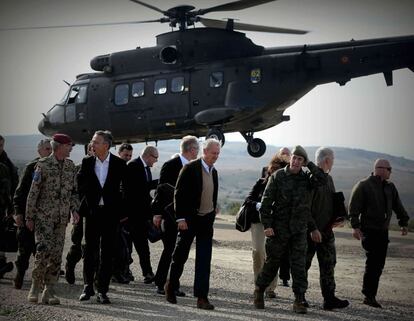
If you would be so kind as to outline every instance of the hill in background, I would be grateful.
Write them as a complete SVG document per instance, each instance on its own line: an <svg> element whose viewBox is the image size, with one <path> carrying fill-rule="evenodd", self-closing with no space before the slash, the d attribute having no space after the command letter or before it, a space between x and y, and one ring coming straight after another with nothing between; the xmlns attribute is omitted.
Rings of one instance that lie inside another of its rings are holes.
<svg viewBox="0 0 414 321"><path fill-rule="evenodd" d="M414 217L414 161L404 158L365 150L337 147L332 147L335 153L335 164L332 174L337 191L343 191L347 200L354 184L371 173L373 161L378 158L385 158L391 161L393 169L391 179L398 188L402 201L411 217ZM221 207L224 212L232 208L236 208L247 195L257 179L260 175L262 167L267 165L272 156L280 147L268 146L266 154L260 158L253 158L248 155L246 149L246 144L242 142L226 142L216 166L219 172L220 188L219 196ZM37 155L36 150L37 143L44 136L38 135L26 135L22 136L6 136L6 142L5 149L10 157L20 169L29 161ZM159 161L153 171L156 178L162 165L162 164L174 154L178 152L180 140L159 141L158 146L160 156ZM72 152L71 159L78 164L84 156L84 147L77 145ZM137 157L145 144L134 144L134 152L133 157ZM305 147L311 160L313 160L316 147ZM116 154L116 149L112 148L111 152Z"/></svg>

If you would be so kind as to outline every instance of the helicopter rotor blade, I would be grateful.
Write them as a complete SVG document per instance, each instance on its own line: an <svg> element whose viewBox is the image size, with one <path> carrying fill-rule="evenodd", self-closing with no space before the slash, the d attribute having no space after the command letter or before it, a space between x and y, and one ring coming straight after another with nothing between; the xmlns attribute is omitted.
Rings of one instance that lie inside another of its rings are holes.
<svg viewBox="0 0 414 321"><path fill-rule="evenodd" d="M164 11L156 7L139 0L129 0L135 3L139 4L148 8L156 11L161 13L165 15L167 15L167 11Z"/></svg>
<svg viewBox="0 0 414 321"><path fill-rule="evenodd" d="M274 27L257 25L241 23L237 22L233 22L233 29L238 30L248 31L263 32L277 33L288 34L304 34L308 33L308 31L296 29L293 29ZM226 29L227 25L227 21L212 19L203 18L199 17L199 21L206 27Z"/></svg>
<svg viewBox="0 0 414 321"><path fill-rule="evenodd" d="M27 27L22 27L4 28L0 28L0 31L21 30L26 30L47 29L69 28L81 27L102 26L120 25L133 24L147 23L158 22L164 23L165 22L169 22L169 18L163 18L159 19L142 21L137 21L117 22L99 23L83 24L65 25L49 26Z"/></svg>
<svg viewBox="0 0 414 321"><path fill-rule="evenodd" d="M240 1L235 1L231 2L221 5L219 5L204 9L201 9L196 12L196 15L203 15L210 12L225 11L233 11L240 10L259 5L270 2L277 1L275 0L238 0ZM133 1L135 0L130 0Z"/></svg>

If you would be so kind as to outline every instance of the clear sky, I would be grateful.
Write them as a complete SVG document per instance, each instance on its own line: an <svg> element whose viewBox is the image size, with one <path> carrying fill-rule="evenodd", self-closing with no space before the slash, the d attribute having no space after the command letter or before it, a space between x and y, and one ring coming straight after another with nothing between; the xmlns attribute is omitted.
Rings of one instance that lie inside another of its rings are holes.
<svg viewBox="0 0 414 321"><path fill-rule="evenodd" d="M37 126L42 113L50 109L64 94L68 87L61 80L73 82L77 74L91 72L89 62L94 56L124 50L155 45L155 35L169 31L168 24L150 24L61 29L13 31L0 31L0 133L4 135L37 133ZM317 87L284 112L292 117L290 121L256 134L269 144L291 146L296 144L338 146L366 149L414 159L414 73L406 69L394 72L394 86L386 87L382 74L354 79L342 88L337 84L329 84ZM240 11L209 14L205 17L219 19L229 17L248 23L311 30L308 35L298 36L248 32L247 36L257 44L270 47L342 41L414 34L414 0L281 0ZM161 17L158 13L127 0L0 0L0 28L156 19ZM165 10L184 3L193 5L198 8L204 8L227 2L216 0L179 0L163 1L150 0L146 2ZM244 140L239 133L225 135L227 140Z"/></svg>

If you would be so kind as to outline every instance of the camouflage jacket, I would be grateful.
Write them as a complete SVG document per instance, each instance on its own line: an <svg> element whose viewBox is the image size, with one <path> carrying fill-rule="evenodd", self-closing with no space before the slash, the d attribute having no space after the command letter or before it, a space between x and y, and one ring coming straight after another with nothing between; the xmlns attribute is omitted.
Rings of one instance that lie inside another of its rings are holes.
<svg viewBox="0 0 414 321"><path fill-rule="evenodd" d="M383 181L377 176L372 175L358 182L354 187L351 194L349 206L349 215L352 227L355 228L367 229L388 230L393 210L395 211L401 227L404 227L408 225L409 217L401 202L398 192L393 182Z"/></svg>
<svg viewBox="0 0 414 321"><path fill-rule="evenodd" d="M281 229L292 233L299 233L307 230L307 226L310 216L311 197L312 190L316 187L326 184L326 176L321 169L310 161L307 166L311 172L306 172L302 170L296 174L289 173L289 164L284 168L277 171L270 177L264 192L260 211L261 221L265 228L273 228L276 232Z"/></svg>
<svg viewBox="0 0 414 321"><path fill-rule="evenodd" d="M70 215L70 211L78 210L79 206L79 200L77 192L76 171L74 163L70 160L66 159L62 162L58 161L53 154L48 157L40 159L37 164L34 174L30 190L28 195L26 207L26 217L37 221L45 221L53 223L67 223Z"/></svg>
<svg viewBox="0 0 414 321"><path fill-rule="evenodd" d="M333 193L335 192L335 188L334 183L332 178L329 174L325 174L327 179L327 184L318 187L314 189L312 193L311 214L310 220L308 224L308 230L313 232L316 228L321 232L331 230L331 226L333 214Z"/></svg>

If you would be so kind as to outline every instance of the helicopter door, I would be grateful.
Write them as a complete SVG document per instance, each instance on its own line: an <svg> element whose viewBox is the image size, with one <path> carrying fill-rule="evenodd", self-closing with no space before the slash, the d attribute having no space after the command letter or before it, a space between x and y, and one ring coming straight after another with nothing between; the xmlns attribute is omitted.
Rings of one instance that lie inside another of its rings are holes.
<svg viewBox="0 0 414 321"><path fill-rule="evenodd" d="M65 111L65 123L72 123L85 118L85 105L87 101L87 96L88 84L83 84L81 85L73 85L70 90L67 100Z"/></svg>

